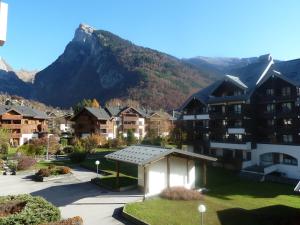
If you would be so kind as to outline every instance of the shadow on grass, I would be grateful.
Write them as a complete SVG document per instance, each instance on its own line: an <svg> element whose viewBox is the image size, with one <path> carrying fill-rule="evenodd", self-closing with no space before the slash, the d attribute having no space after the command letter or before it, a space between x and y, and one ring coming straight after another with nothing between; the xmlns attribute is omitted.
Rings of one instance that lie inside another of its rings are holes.
<svg viewBox="0 0 300 225"><path fill-rule="evenodd" d="M300 225L300 209L296 209L291 207L280 205L276 205L272 206L266 207L252 210L247 210L239 208L235 208L223 210L217 212L219 219L222 225Z"/></svg>
<svg viewBox="0 0 300 225"><path fill-rule="evenodd" d="M273 198L280 195L296 195L293 191L294 187L291 185L275 183L267 182L260 182L248 180L245 180L239 177L238 172L227 170L222 168L208 167L207 180L207 186L209 190L208 195L226 200L230 200L230 195L242 195L249 196L257 198Z"/></svg>
<svg viewBox="0 0 300 225"><path fill-rule="evenodd" d="M120 190L120 188L133 187L137 187L137 179L135 178L121 176L119 179L113 176L108 176L110 177L103 177L94 179L93 182L100 186L102 186L110 190Z"/></svg>

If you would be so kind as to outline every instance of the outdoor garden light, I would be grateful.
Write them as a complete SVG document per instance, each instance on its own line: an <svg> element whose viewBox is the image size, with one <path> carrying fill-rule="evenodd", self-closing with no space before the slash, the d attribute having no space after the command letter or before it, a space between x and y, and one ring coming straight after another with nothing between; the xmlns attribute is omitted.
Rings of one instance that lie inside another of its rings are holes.
<svg viewBox="0 0 300 225"><path fill-rule="evenodd" d="M201 225L203 225L204 217L204 213L206 212L206 208L205 205L201 204L200 204L198 208L199 213L200 211L201 217Z"/></svg>
<svg viewBox="0 0 300 225"><path fill-rule="evenodd" d="M97 177L98 175L98 169L100 162L99 160L96 160L95 163L97 167Z"/></svg>

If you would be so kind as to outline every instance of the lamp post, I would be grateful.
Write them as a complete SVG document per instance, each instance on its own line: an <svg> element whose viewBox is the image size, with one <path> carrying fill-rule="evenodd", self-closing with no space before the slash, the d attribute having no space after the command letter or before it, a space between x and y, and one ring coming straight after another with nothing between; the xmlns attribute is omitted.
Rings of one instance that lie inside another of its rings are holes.
<svg viewBox="0 0 300 225"><path fill-rule="evenodd" d="M95 162L97 169L97 178L99 176L98 171L98 169L100 162L101 161L97 160Z"/></svg>
<svg viewBox="0 0 300 225"><path fill-rule="evenodd" d="M52 134L48 134L47 137L47 143L46 156L46 161L49 161L49 150L50 140L50 136L52 136Z"/></svg>
<svg viewBox="0 0 300 225"><path fill-rule="evenodd" d="M200 211L201 217L201 225L205 224L203 223L204 219L204 213L206 212L206 208L205 205L201 204L200 204L198 208L199 213Z"/></svg>

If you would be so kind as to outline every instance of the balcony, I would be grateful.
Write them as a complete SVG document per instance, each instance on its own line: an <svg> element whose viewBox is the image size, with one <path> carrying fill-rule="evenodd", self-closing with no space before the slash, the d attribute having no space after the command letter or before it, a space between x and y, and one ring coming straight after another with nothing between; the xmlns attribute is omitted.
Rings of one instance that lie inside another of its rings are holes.
<svg viewBox="0 0 300 225"><path fill-rule="evenodd" d="M183 120L208 120L209 118L209 114L199 114L197 115L185 115L183 116Z"/></svg>
<svg viewBox="0 0 300 225"><path fill-rule="evenodd" d="M5 129L21 129L21 124L2 124L1 127Z"/></svg>
<svg viewBox="0 0 300 225"><path fill-rule="evenodd" d="M231 134L244 134L245 132L245 128L228 128L228 133Z"/></svg>
<svg viewBox="0 0 300 225"><path fill-rule="evenodd" d="M127 130L131 129L135 129L134 130L139 128L140 127L136 124L124 124L123 127L123 129Z"/></svg>
<svg viewBox="0 0 300 225"><path fill-rule="evenodd" d="M21 115L15 115L5 114L3 115L2 116L2 120L20 120L24 117Z"/></svg>
<svg viewBox="0 0 300 225"><path fill-rule="evenodd" d="M21 133L11 133L10 136L12 138L21 138Z"/></svg>
<svg viewBox="0 0 300 225"><path fill-rule="evenodd" d="M249 140L248 142L241 140L227 139L222 139L224 140L220 140L214 141L216 140L211 140L210 145L211 148L218 148L229 149L246 150L251 150L251 143Z"/></svg>
<svg viewBox="0 0 300 225"><path fill-rule="evenodd" d="M124 116L123 119L123 121L138 121L139 119L139 117L137 116Z"/></svg>

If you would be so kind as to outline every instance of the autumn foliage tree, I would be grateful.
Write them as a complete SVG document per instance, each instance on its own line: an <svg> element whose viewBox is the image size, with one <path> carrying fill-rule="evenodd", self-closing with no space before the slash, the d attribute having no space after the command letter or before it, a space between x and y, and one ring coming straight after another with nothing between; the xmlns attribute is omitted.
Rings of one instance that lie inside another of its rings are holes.
<svg viewBox="0 0 300 225"><path fill-rule="evenodd" d="M97 100L97 99L93 98L95 99L84 99L82 100L72 107L74 112L74 114L76 114L85 107L87 107L100 108L100 104Z"/></svg>

